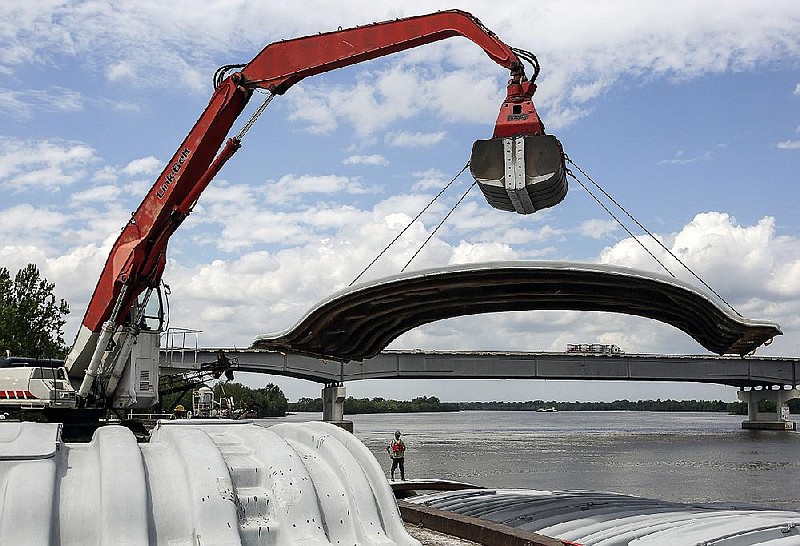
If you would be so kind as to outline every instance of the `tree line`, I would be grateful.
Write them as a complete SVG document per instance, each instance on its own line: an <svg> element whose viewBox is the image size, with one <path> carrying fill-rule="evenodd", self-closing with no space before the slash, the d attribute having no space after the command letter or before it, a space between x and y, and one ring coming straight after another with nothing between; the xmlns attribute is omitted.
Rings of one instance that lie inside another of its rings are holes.
<svg viewBox="0 0 800 546"><path fill-rule="evenodd" d="M539 400L520 402L493 401L489 402L442 402L436 397L427 397L423 396L407 401L380 398L358 398L348 397L344 404L345 414L352 415L370 413L403 413L426 412L475 411L534 411L554 408L559 411L632 411L675 412L721 412L739 415L747 415L747 404L740 402L727 402L720 400L640 400L636 401L618 400L611 402L564 402ZM321 398L301 398L296 402L288 402L288 412L322 412L323 403ZM800 400L795 400L788 403L792 413L800 413ZM774 404L765 403L760 406L759 411L775 411Z"/></svg>
<svg viewBox="0 0 800 546"><path fill-rule="evenodd" d="M404 413L427 412L444 412L459 411L459 403L442 402L436 397L421 396L408 401L395 400L378 397L372 398L359 398L348 397L344 403L345 413L350 415L376 413ZM289 403L289 412L321 412L323 408L322 398L300 398L297 402Z"/></svg>
<svg viewBox="0 0 800 546"><path fill-rule="evenodd" d="M275 417L285 416L288 408L288 402L282 390L276 385L270 383L261 388L254 389L235 382L219 383L213 386L214 398L217 403L221 403L223 399L233 398L234 410L242 410L245 416L252 418ZM176 392L161 395L160 400L162 411L167 412L173 412L178 405L182 406L187 410L192 410L192 392L204 385L200 383L187 383L185 388L175 389Z"/></svg>
<svg viewBox="0 0 800 546"><path fill-rule="evenodd" d="M233 397L236 408L245 409L255 417L270 417L285 416L288 409L288 402L282 390L277 385L269 383L263 388L253 389L238 383L230 382L222 384L218 383L214 388L215 399L219 400L225 397Z"/></svg>
<svg viewBox="0 0 800 546"><path fill-rule="evenodd" d="M747 414L747 404L740 402L727 402L720 400L664 400L659 399L634 401L624 400L616 400L612 402L564 402L539 400L522 402L459 402L459 408L463 410L500 411L534 411L542 409L553 408L559 411L624 411L709 412L724 412L738 414Z"/></svg>
<svg viewBox="0 0 800 546"><path fill-rule="evenodd" d="M544 401L540 400L523 402L462 402L458 404L460 410L505 411L535 411L539 409L554 408L560 411L632 411L675 412L723 412L736 415L747 415L748 411L747 403L741 402L727 402L720 400L687 400L657 399L632 401L626 400L618 400L611 402L570 402ZM760 401L758 412L777 412L776 404L768 401ZM800 415L800 399L794 399L787 403L791 413Z"/></svg>

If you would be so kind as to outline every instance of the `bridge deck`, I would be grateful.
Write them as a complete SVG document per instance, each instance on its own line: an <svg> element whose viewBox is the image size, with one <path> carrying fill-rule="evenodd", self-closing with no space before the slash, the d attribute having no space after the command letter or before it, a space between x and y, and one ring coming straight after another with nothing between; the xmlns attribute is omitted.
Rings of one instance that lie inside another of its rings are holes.
<svg viewBox="0 0 800 546"><path fill-rule="evenodd" d="M617 380L634 381L668 381L724 384L737 387L778 386L797 386L800 382L800 358L688 356L623 354L611 355L561 353L415 351L385 351L369 359L345 363L272 351L223 349L225 355L234 362L234 370L289 376L323 383L342 382L365 379L494 379L498 378L515 379ZM162 353L162 369L166 372L200 368L203 363L215 362L221 349L202 349L197 355L197 362L171 363L170 353Z"/></svg>

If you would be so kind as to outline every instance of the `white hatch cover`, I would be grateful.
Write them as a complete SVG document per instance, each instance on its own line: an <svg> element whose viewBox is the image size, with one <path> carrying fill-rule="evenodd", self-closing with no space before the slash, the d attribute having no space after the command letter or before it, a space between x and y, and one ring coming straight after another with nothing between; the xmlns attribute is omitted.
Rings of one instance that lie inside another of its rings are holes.
<svg viewBox="0 0 800 546"><path fill-rule="evenodd" d="M274 425L266 429L251 422L218 420L162 421L153 431L150 443L138 443L129 429L118 426L101 427L87 444L56 444L58 426L32 423L0 423L0 489L4 496L0 508L0 544L85 544L254 545L258 544L318 546L331 545L420 546L404 529L391 488L375 458L357 438L336 426L320 422ZM29 460L49 455L49 459Z"/></svg>
<svg viewBox="0 0 800 546"><path fill-rule="evenodd" d="M60 442L60 433L62 425L58 423L25 423L8 421L3 423L0 427L0 461L9 460L20 460L43 459L53 457L57 450Z"/></svg>

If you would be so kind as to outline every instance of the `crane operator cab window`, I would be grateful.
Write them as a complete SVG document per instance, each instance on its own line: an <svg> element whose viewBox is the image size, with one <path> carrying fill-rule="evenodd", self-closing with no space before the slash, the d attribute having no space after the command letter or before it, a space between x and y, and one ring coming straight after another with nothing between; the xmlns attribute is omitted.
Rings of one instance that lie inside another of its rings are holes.
<svg viewBox="0 0 800 546"><path fill-rule="evenodd" d="M138 297L138 308L143 310L139 322L139 328L142 330L155 331L162 332L163 328L166 319L164 309L164 296L160 287L145 291Z"/></svg>

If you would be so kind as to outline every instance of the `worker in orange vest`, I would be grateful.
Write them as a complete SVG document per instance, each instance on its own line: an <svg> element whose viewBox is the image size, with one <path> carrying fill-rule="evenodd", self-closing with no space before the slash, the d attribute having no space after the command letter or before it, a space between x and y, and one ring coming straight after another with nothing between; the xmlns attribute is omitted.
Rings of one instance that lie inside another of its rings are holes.
<svg viewBox="0 0 800 546"><path fill-rule="evenodd" d="M397 430L394 435L394 437L386 449L392 461L391 472L391 478L394 482L394 476L395 470L399 467L401 476L401 480L405 481L404 472L404 457L406 446L404 442L401 438L401 431Z"/></svg>

